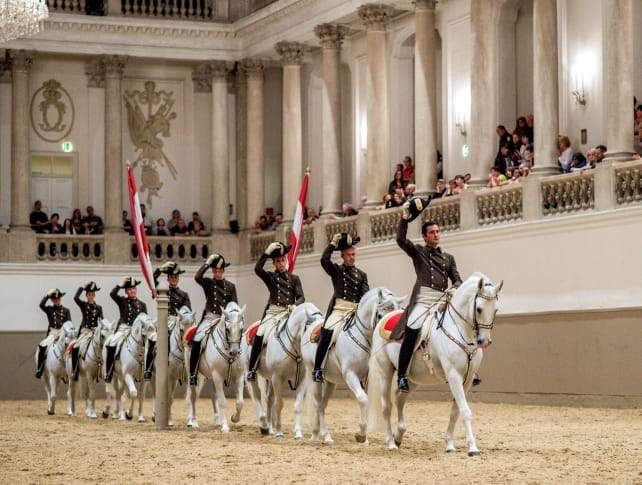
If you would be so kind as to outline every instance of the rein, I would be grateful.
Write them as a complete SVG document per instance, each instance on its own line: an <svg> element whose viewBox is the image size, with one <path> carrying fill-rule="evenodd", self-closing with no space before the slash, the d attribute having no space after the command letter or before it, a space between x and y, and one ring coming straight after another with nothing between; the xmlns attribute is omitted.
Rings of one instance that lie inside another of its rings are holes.
<svg viewBox="0 0 642 485"><path fill-rule="evenodd" d="M219 324L217 324L215 329L213 329L213 336L212 340L215 348L220 355L226 360L228 364L228 368L227 377L224 381L226 388L231 380L232 374L232 367L233 363L237 360L240 354L233 356L225 352L225 349L221 347L218 343L216 336L218 335L222 342L226 342L229 348L230 342L227 342L226 334L224 336L222 328L226 327L225 326L225 321L223 321L223 325L219 320Z"/></svg>
<svg viewBox="0 0 642 485"><path fill-rule="evenodd" d="M288 357L295 361L297 367L296 368L295 381L293 385L290 379L288 380L288 384L291 390L294 391L298 388L301 378L301 367L302 357L296 350L294 347L294 338L288 326L289 316L288 316L281 327L275 333L275 338ZM291 351L281 337L284 332L291 347Z"/></svg>

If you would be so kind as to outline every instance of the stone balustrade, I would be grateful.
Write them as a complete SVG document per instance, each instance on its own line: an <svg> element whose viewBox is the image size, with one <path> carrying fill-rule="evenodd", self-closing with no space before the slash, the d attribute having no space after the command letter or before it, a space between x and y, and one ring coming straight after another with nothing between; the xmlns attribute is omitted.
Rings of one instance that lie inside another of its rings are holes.
<svg viewBox="0 0 642 485"><path fill-rule="evenodd" d="M86 0L47 0L47 5L49 12L54 13L79 14L84 14L86 6Z"/></svg>
<svg viewBox="0 0 642 485"><path fill-rule="evenodd" d="M181 20L210 21L218 20L216 13L216 1L190 0L120 0L120 10L118 7L110 9L110 15L120 15L132 17L155 18Z"/></svg>
<svg viewBox="0 0 642 485"><path fill-rule="evenodd" d="M594 170L542 178L532 176L522 182L493 189L469 190L456 196L433 200L422 215L422 220L435 220L444 232L465 232L508 224L523 223L554 217L612 210L642 202L642 160L628 162L604 163ZM137 255L133 241L127 234L108 233L103 236L40 235L29 231L10 231L0 234L0 262L52 262L63 261L96 262L108 264L126 264L136 261ZM223 254L234 264L246 264L257 260L268 245L275 240L288 241L291 229L291 225L283 224L274 231L256 233L252 232L216 234L210 237L148 237L151 259L156 262L172 260L189 264L198 264L215 252ZM335 219L323 218L309 225L304 225L300 250L302 255L322 252L334 233L344 232L361 237L360 247L394 242L401 209L362 211L356 216ZM420 237L419 224L411 224L408 236L415 239Z"/></svg>
<svg viewBox="0 0 642 485"><path fill-rule="evenodd" d="M78 235L44 235L38 234L36 238L36 258L40 261L66 261L91 262L102 262L104 259L104 236Z"/></svg>

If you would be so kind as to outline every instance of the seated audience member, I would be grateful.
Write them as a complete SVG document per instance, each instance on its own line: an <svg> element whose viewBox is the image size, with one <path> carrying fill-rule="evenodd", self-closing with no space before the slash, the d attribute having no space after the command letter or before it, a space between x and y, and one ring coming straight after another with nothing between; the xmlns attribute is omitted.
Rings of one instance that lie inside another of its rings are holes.
<svg viewBox="0 0 642 485"><path fill-rule="evenodd" d="M194 228L194 222L197 221L200 223L200 228L202 231L205 230L205 225L202 220L198 212L193 212L192 217L192 219L188 225L189 232L193 232Z"/></svg>
<svg viewBox="0 0 642 485"><path fill-rule="evenodd" d="M203 237L208 235L207 231L202 227L201 228L201 223L197 220L193 221L192 230L190 231L190 235L197 237Z"/></svg>
<svg viewBox="0 0 642 485"><path fill-rule="evenodd" d="M498 145L498 156L502 145L508 145L510 149L512 143L512 139L511 135L507 130L504 125L497 125L496 132L499 138Z"/></svg>
<svg viewBox="0 0 642 485"><path fill-rule="evenodd" d="M283 214L281 213L277 213L274 217L273 221L271 223L271 230L276 230L276 229L279 225L283 223Z"/></svg>
<svg viewBox="0 0 642 485"><path fill-rule="evenodd" d="M562 172L569 172L572 159L573 159L573 151L570 145L570 139L566 136L560 136L558 142L558 146L559 156L558 161L561 168Z"/></svg>
<svg viewBox="0 0 642 485"><path fill-rule="evenodd" d="M512 170L512 174L510 178L508 179L507 183L510 184L519 183L521 178L520 168L516 167Z"/></svg>
<svg viewBox="0 0 642 485"><path fill-rule="evenodd" d="M521 160L525 160L527 156L527 152L532 145L529 132L526 132L521 135L520 140L520 146L518 154L518 158Z"/></svg>
<svg viewBox="0 0 642 485"><path fill-rule="evenodd" d="M408 184L404 190L404 194L403 194L405 198L409 198L415 195L416 191L416 185L411 183L409 184Z"/></svg>
<svg viewBox="0 0 642 485"><path fill-rule="evenodd" d="M122 218L123 230L127 232L131 235L135 234L134 233L132 224L128 217L128 213L125 209L122 212Z"/></svg>
<svg viewBox="0 0 642 485"><path fill-rule="evenodd" d="M405 184L409 184L414 182L415 178L415 168L413 164L412 158L409 156L405 156L403 162L403 180Z"/></svg>
<svg viewBox="0 0 642 485"><path fill-rule="evenodd" d="M513 166L513 160L510 156L510 146L507 144L503 144L500 149L500 153L496 157L494 166L498 168L502 174L506 173L507 168Z"/></svg>
<svg viewBox="0 0 642 485"><path fill-rule="evenodd" d="M175 226L170 230L170 234L173 236L188 236L190 232L187 225L186 225L184 220L181 218Z"/></svg>
<svg viewBox="0 0 642 485"><path fill-rule="evenodd" d="M341 216L343 217L347 217L354 216L358 215L358 211L349 203L348 204L347 202L342 204L342 211Z"/></svg>
<svg viewBox="0 0 642 485"><path fill-rule="evenodd" d="M452 196L456 194L456 191L457 185L454 179L450 179L448 183L448 187L446 190L445 196Z"/></svg>
<svg viewBox="0 0 642 485"><path fill-rule="evenodd" d="M393 180L390 183L388 189L388 193L392 195L395 191L396 189L401 188L399 189L404 189L406 184L404 183L403 176L403 172L400 170L396 170L394 176Z"/></svg>
<svg viewBox="0 0 642 485"><path fill-rule="evenodd" d="M604 145L599 145L595 147L596 152L596 156L595 163L597 164L602 162L603 161L608 150L606 146Z"/></svg>
<svg viewBox="0 0 642 485"><path fill-rule="evenodd" d="M383 208L386 209L392 208L396 207L391 194L387 193L386 193L383 198Z"/></svg>
<svg viewBox="0 0 642 485"><path fill-rule="evenodd" d="M502 185L507 181L506 177L500 170L498 166L492 166L489 176L489 180L487 184L487 188L493 188L498 187Z"/></svg>
<svg viewBox="0 0 642 485"><path fill-rule="evenodd" d="M316 212L313 208L309 207L304 210L304 224L309 224L313 222L318 219Z"/></svg>
<svg viewBox="0 0 642 485"><path fill-rule="evenodd" d="M587 160L582 153L575 153L570 164L568 172L574 172L583 171L591 167L587 164Z"/></svg>
<svg viewBox="0 0 642 485"><path fill-rule="evenodd" d="M81 230L81 234L91 235L91 227L89 222L85 219L83 219L82 227Z"/></svg>
<svg viewBox="0 0 642 485"><path fill-rule="evenodd" d="M445 196L447 189L445 183L443 179L440 179L436 181L435 193L432 198L440 198Z"/></svg>
<svg viewBox="0 0 642 485"><path fill-rule="evenodd" d="M72 213L71 222L73 226L75 231L76 231L75 234L79 234L82 229L82 224L83 220L80 209L76 208Z"/></svg>
<svg viewBox="0 0 642 485"><path fill-rule="evenodd" d="M85 221L89 223L90 230L90 234L98 235L103 233L104 228L102 219L94 213L94 208L91 206L87 206L86 210L86 214Z"/></svg>
<svg viewBox="0 0 642 485"><path fill-rule="evenodd" d="M454 180L455 184L455 187L453 195L455 195L459 194L465 190L468 189L468 184L466 184L465 179L463 175L456 175Z"/></svg>
<svg viewBox="0 0 642 485"><path fill-rule="evenodd" d="M529 144L524 152L524 157L520 164L521 166L521 163L527 163L531 168L534 164L534 144L532 143L530 144Z"/></svg>
<svg viewBox="0 0 642 485"><path fill-rule="evenodd" d="M180 211L176 209L174 209L171 214L171 218L167 221L167 228L171 231L172 228L177 225L179 220L182 217Z"/></svg>
<svg viewBox="0 0 642 485"><path fill-rule="evenodd" d="M68 218L64 220L61 233L64 234L69 235L73 235L78 234L70 218Z"/></svg>
<svg viewBox="0 0 642 485"><path fill-rule="evenodd" d="M464 176L464 180L466 184L469 184L470 180L471 180L472 176L470 173L466 173Z"/></svg>
<svg viewBox="0 0 642 485"><path fill-rule="evenodd" d="M42 210L42 204L40 200L36 200L34 204L34 209L30 215L30 224L32 229L37 233L45 233L49 220L48 216Z"/></svg>
<svg viewBox="0 0 642 485"><path fill-rule="evenodd" d="M512 136L512 140L513 150L512 158L522 158L521 155L521 150L522 144L521 137L520 133L516 132L513 132L511 136Z"/></svg>
<svg viewBox="0 0 642 485"><path fill-rule="evenodd" d="M46 227L46 231L50 234L58 234L62 233L62 227L59 223L59 214L54 212L51 216L50 220Z"/></svg>
<svg viewBox="0 0 642 485"><path fill-rule="evenodd" d="M529 164L525 163L522 163L519 168L520 174L520 178L524 178L530 175L531 168Z"/></svg>
<svg viewBox="0 0 642 485"><path fill-rule="evenodd" d="M165 221L163 218L158 218L155 223L154 227L152 229L152 235L159 236L169 236L171 232L167 229Z"/></svg>
<svg viewBox="0 0 642 485"><path fill-rule="evenodd" d="M255 222L255 229L262 231L264 231L269 230L270 226L268 219L266 215L261 215L263 216L260 216L258 221Z"/></svg>
<svg viewBox="0 0 642 485"><path fill-rule="evenodd" d="M514 133L523 133L529 131L529 129L526 117L522 116L517 119L515 128L513 132Z"/></svg>
<svg viewBox="0 0 642 485"><path fill-rule="evenodd" d="M145 204L140 204L140 208L142 219L144 226L146 234L151 234L152 224L152 220L150 216L146 214L146 208Z"/></svg>

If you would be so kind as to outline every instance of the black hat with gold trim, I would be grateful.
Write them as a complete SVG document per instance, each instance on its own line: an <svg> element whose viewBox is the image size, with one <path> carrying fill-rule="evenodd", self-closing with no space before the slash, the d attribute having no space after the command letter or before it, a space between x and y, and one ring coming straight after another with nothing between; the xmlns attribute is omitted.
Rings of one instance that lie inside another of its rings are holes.
<svg viewBox="0 0 642 485"><path fill-rule="evenodd" d="M207 261L209 265L212 269L223 269L229 266L230 266L231 263L226 262L226 261L222 255L218 254L211 254Z"/></svg>
<svg viewBox="0 0 642 485"><path fill-rule="evenodd" d="M123 279L120 286L124 289L133 288L137 286L142 282L138 280L137 280L132 276L128 276Z"/></svg>
<svg viewBox="0 0 642 485"><path fill-rule="evenodd" d="M165 274L169 276L177 276L181 274L185 273L185 270L181 270L176 262L171 261L163 264L160 268L159 272Z"/></svg>
<svg viewBox="0 0 642 485"><path fill-rule="evenodd" d="M361 238L358 236L353 236L347 233L341 233L341 237L337 244L337 248L340 252L359 243Z"/></svg>
<svg viewBox="0 0 642 485"><path fill-rule="evenodd" d="M410 214L407 220L410 222L417 218L429 204L431 199L417 196L409 199L408 202L409 203L408 210Z"/></svg>
<svg viewBox="0 0 642 485"><path fill-rule="evenodd" d="M89 281L85 286L84 284L83 289L86 293L89 292L95 292L100 291L100 289L94 281Z"/></svg>
<svg viewBox="0 0 642 485"><path fill-rule="evenodd" d="M269 252L266 252L267 256L273 259L281 257L286 255L292 249L290 245L283 243L279 241L275 241L269 245L266 251L269 250ZM269 248L272 247L272 249Z"/></svg>
<svg viewBox="0 0 642 485"><path fill-rule="evenodd" d="M51 299L58 299L63 297L66 293L57 288L52 288L54 289L50 289L47 293L47 296Z"/></svg>

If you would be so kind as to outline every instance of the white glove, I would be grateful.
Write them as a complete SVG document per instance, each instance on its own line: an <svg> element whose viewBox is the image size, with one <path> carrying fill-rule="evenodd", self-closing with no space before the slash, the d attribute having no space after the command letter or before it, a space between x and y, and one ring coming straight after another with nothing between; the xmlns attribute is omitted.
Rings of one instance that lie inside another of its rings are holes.
<svg viewBox="0 0 642 485"><path fill-rule="evenodd" d="M278 242L273 242L269 244L266 249L265 252L266 255L269 255L274 251L280 248L281 246L282 245Z"/></svg>
<svg viewBox="0 0 642 485"><path fill-rule="evenodd" d="M176 267L176 263L172 261L169 261L165 263L160 267L161 272L165 272L175 268Z"/></svg>
<svg viewBox="0 0 642 485"><path fill-rule="evenodd" d="M409 210L411 202L408 200L402 205L403 209L402 213L402 217L404 220L408 220L411 217L410 210Z"/></svg>
<svg viewBox="0 0 642 485"><path fill-rule="evenodd" d="M205 263L206 266L211 266L216 258L219 256L218 254L214 253L215 254L211 254L207 259Z"/></svg>
<svg viewBox="0 0 642 485"><path fill-rule="evenodd" d="M342 234L340 233L336 233L332 238L331 243L335 248L338 247L339 241L341 240L342 236Z"/></svg>
<svg viewBox="0 0 642 485"><path fill-rule="evenodd" d="M121 281L119 285L120 288L124 288L127 283L128 283L129 279L129 277L124 277Z"/></svg>
<svg viewBox="0 0 642 485"><path fill-rule="evenodd" d="M457 290L459 288L453 287L449 287L445 292L448 299L451 299Z"/></svg>
<svg viewBox="0 0 642 485"><path fill-rule="evenodd" d="M50 298L56 293L56 289L54 288L47 290L47 296Z"/></svg>

